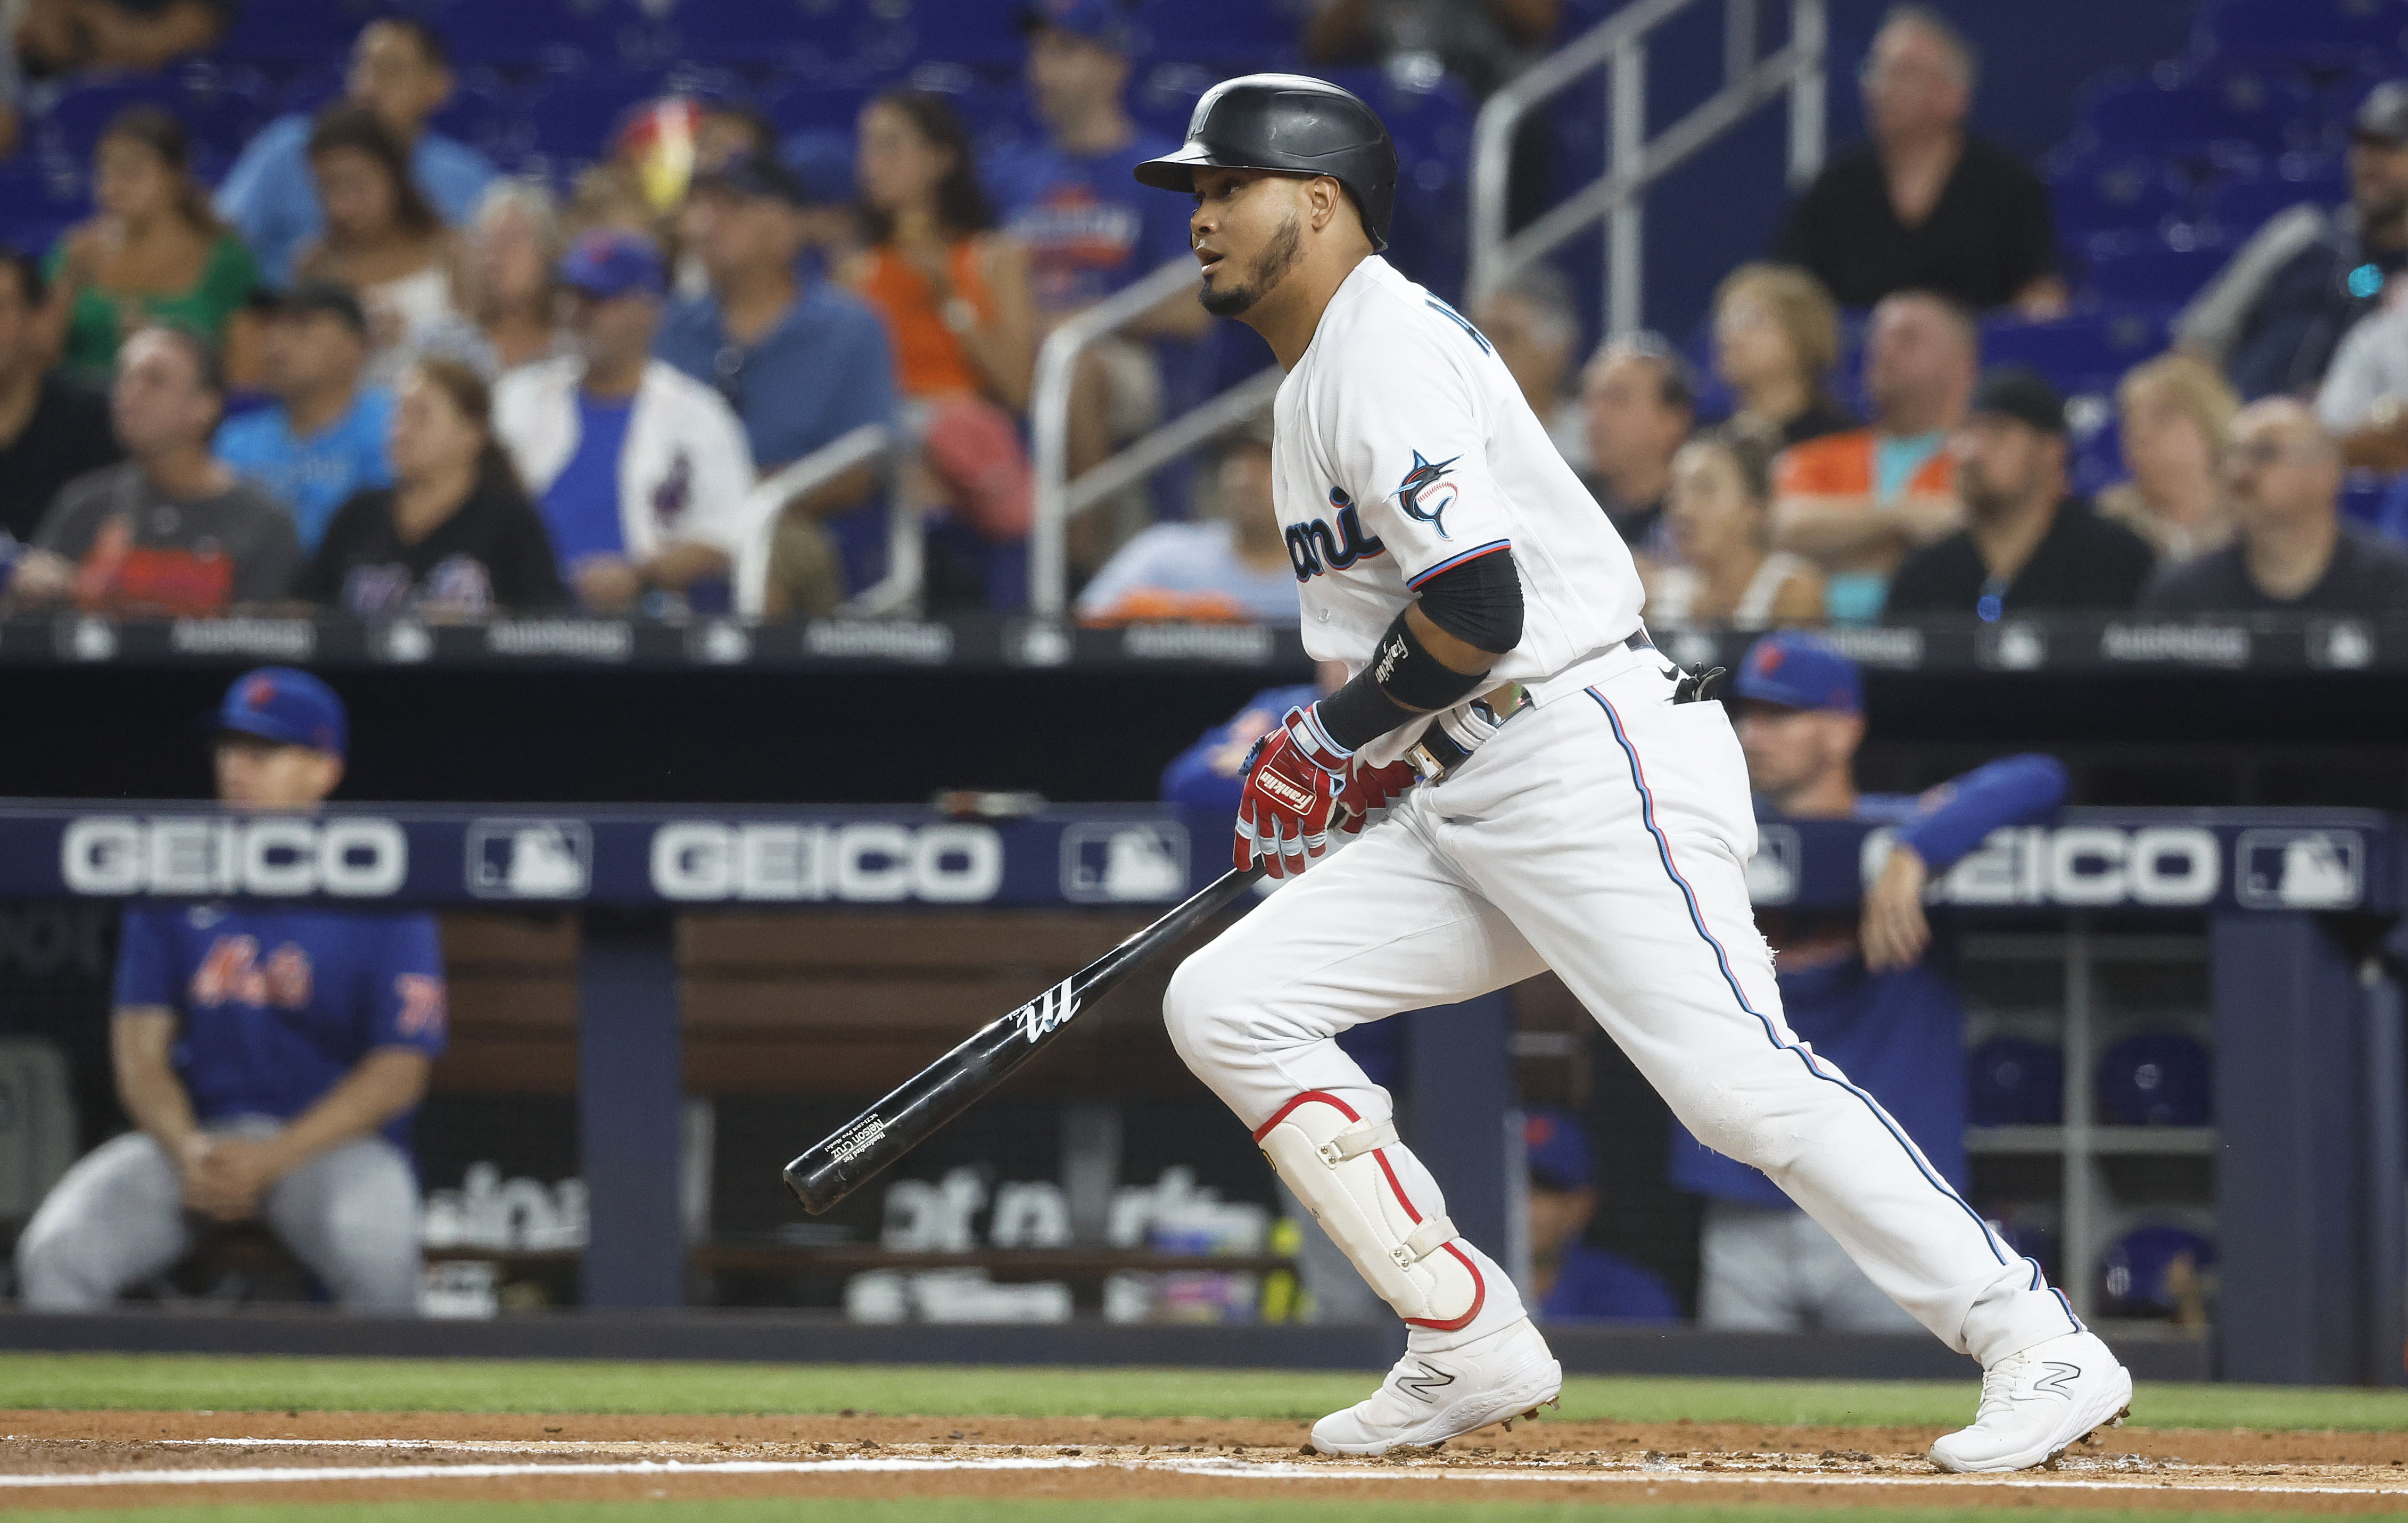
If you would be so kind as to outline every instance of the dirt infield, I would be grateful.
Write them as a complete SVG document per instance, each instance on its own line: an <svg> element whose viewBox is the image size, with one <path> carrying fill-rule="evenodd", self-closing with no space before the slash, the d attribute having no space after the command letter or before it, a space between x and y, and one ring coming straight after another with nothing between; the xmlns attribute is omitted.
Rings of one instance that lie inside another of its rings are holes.
<svg viewBox="0 0 2408 1523"><path fill-rule="evenodd" d="M790 1496L832 1497L964 1496L1087 1500L1179 1496L1462 1497L1464 1485L1495 1501L1786 1502L1892 1505L2075 1506L2366 1513L2408 1510L2408 1434L2126 1429L2102 1432L2051 1469L2010 1477L1943 1477L1922 1456L1935 1430L1543 1421L1484 1430L1432 1455L1369 1462L1308 1454L1306 1423L1193 1419L667 1416L22 1411L0 1414L0 1510L250 1501L342 1502L456 1495L495 1501Z"/></svg>

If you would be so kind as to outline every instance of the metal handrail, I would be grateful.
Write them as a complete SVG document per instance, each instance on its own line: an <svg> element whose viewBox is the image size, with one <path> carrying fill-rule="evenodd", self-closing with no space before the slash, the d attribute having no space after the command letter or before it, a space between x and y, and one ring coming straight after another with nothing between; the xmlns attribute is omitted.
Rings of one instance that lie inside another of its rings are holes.
<svg viewBox="0 0 2408 1523"><path fill-rule="evenodd" d="M1645 190L1774 96L1786 92L1789 104L1789 180L1799 185L1819 172L1825 153L1826 0L1790 0L1790 40L1780 51L1756 59L1759 0L1726 0L1725 83L1719 91L1651 139L1646 135L1646 45L1649 33L1700 0L1639 0L1492 93L1474 124L1470 287L1476 298L1493 292L1597 221L1608 222L1605 307L1608 332L1627 332L1641 327L1643 307L1642 204ZM1521 124L1540 105L1601 67L1610 68L1608 171L1514 235L1506 235L1512 148Z"/></svg>
<svg viewBox="0 0 2408 1523"><path fill-rule="evenodd" d="M1035 459L1035 499L1029 546L1029 593L1031 611L1040 618L1060 618L1067 603L1067 530L1068 518L1103 496L1121 490L1207 435L1199 435L1166 451L1155 443L1164 435L1185 428L1195 413L1171 421L1080 477L1076 498L1068 477L1068 409L1079 357L1089 346L1140 320L1200 281L1200 266L1192 257L1175 260L1058 325L1039 349L1029 410ZM1087 488L1107 470L1113 472L1111 487ZM1142 469L1125 463L1141 451L1147 452Z"/></svg>
<svg viewBox="0 0 2408 1523"><path fill-rule="evenodd" d="M847 601L838 612L848 617L876 617L912 609L920 594L923 566L919 505L904 491L904 466L910 440L904 430L869 422L857 427L756 482L746 501L747 534L738 556L735 578L737 610L742 618L758 620L765 607L770 549L778 521L787 504L866 463L881 460L888 505L888 568L883 579Z"/></svg>

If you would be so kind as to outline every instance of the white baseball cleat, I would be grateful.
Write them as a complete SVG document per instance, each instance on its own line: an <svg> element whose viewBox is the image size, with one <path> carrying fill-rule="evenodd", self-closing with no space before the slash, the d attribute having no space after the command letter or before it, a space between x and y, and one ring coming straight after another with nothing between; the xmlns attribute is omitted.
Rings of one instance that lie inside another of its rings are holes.
<svg viewBox="0 0 2408 1523"><path fill-rule="evenodd" d="M1398 1446L1431 1446L1498 1421L1536 1415L1536 1408L1557 1400L1562 1383L1561 1367L1526 1317L1506 1328L1453 1350L1426 1353L1408 1352L1368 1400L1319 1420L1311 1431L1314 1448L1328 1453L1376 1457Z"/></svg>
<svg viewBox="0 0 2408 1523"><path fill-rule="evenodd" d="M1974 1424L1935 1441L1928 1457L1943 1470L1959 1473L2017 1471L2042 1464L2102 1426L2119 1426L2131 1406L2132 1384L2129 1374L2097 1335L2086 1331L2060 1335L1998 1361L1985 1371Z"/></svg>

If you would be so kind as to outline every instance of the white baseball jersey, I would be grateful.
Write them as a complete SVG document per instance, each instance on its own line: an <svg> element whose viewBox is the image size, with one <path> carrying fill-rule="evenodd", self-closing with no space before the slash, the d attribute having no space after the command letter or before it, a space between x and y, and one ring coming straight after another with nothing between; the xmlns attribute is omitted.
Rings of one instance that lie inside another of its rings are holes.
<svg viewBox="0 0 2408 1523"><path fill-rule="evenodd" d="M1400 609L1429 577L1510 547L1523 590L1523 641L1491 670L1495 681L1541 679L1622 641L1639 628L1643 593L1629 553L1607 518L1564 461L1488 340L1448 305L1374 255L1357 265L1333 296L1302 359L1279 387L1274 410L1275 506L1299 585L1303 643L1310 655L1360 670ZM1426 725L1420 720L1366 747L1367 761L1384 762L1401 754Z"/></svg>

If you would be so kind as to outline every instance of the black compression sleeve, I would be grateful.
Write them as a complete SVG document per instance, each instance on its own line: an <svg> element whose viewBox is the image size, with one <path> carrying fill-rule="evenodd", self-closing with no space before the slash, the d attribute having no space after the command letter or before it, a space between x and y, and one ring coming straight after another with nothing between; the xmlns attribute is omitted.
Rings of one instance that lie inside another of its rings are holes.
<svg viewBox="0 0 2408 1523"><path fill-rule="evenodd" d="M1440 629L1479 649L1499 655L1512 650L1522 642L1525 601L1510 548L1500 548L1429 577L1417 589L1423 614Z"/></svg>

